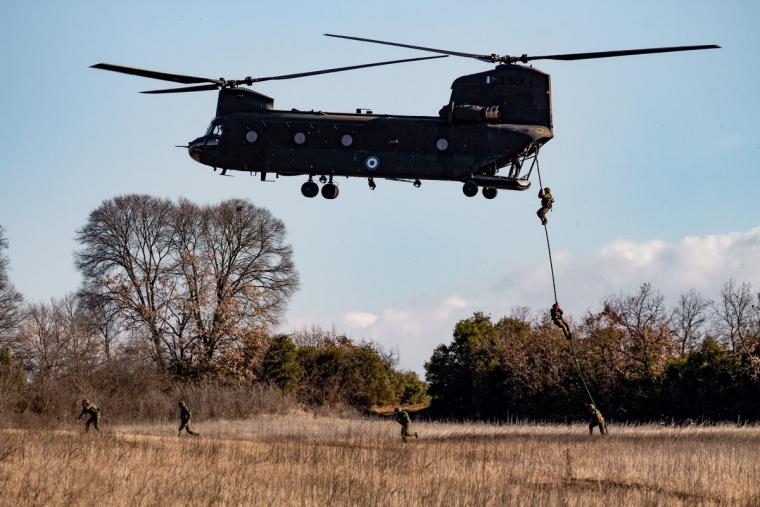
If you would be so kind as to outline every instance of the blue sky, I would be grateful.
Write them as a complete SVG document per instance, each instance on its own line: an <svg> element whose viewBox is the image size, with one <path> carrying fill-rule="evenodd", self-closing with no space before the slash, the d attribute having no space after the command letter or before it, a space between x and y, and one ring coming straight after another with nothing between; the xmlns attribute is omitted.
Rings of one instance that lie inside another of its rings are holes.
<svg viewBox="0 0 760 507"><path fill-rule="evenodd" d="M180 2L77 2L3 2L0 7L1 84L0 221L8 230L13 281L30 301L42 301L75 290L80 280L72 262L75 232L103 199L134 192L213 203L228 197L246 197L286 221L303 287L292 300L283 330L317 323L398 349L402 366L419 370L435 345L449 340L453 323L479 309L500 317L516 305L550 306L551 290L542 231L535 216L536 192L502 193L493 201L464 198L457 183L426 183L420 188L381 180L373 193L363 180L343 181L338 200L306 199L300 195L301 178L282 178L275 184L245 176L221 178L189 158L185 150L173 147L201 135L215 111L214 92L151 97L136 93L162 83L88 69L89 64L105 62L211 77L263 76L424 55L415 51L325 38L322 33L341 33L477 53L544 54L689 44L721 44L720 50L575 62L536 62L552 79L555 137L542 151L542 174L557 196L550 224L562 305L577 316L609 294L650 281L670 298L694 285L712 298L728 276L760 285L759 117L760 3L748 1L541 2L526 9L525 2L478 2L466 8L462 1L382 2ZM473 60L449 58L289 81L262 83L254 89L275 98L275 107L340 111L368 107L379 113L434 115L448 100L451 82L458 76L488 69L488 65Z"/></svg>

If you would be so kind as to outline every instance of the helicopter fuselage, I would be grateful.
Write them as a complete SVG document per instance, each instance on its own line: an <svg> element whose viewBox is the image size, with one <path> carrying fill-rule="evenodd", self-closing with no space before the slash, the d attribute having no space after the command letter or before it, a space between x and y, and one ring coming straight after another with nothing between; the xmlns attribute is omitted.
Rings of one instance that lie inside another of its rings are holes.
<svg viewBox="0 0 760 507"><path fill-rule="evenodd" d="M244 171L287 176L306 175L310 176L384 178L390 179L472 181L478 186L518 190L529 188L527 179L497 176L498 169L536 152L552 135L548 75L529 67L514 65L502 65L493 70L461 77L453 83L450 103L442 108L438 116L410 116L273 110L273 99L246 88L220 89L216 115L205 135L191 142L188 148L191 157L200 163L227 171Z"/></svg>
<svg viewBox="0 0 760 507"><path fill-rule="evenodd" d="M284 176L307 175L462 181L474 175L491 175L529 148L536 148L552 137L551 129L543 126L506 124L450 123L437 117L270 111L265 112L233 113L214 118L208 134L190 143L189 152L193 159L206 165L231 170L279 174Z"/></svg>

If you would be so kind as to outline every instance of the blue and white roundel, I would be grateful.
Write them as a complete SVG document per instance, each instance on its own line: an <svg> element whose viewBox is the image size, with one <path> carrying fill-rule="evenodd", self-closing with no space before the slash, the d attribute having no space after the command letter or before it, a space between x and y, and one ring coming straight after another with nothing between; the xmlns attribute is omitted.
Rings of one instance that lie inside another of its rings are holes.
<svg viewBox="0 0 760 507"><path fill-rule="evenodd" d="M366 157L364 164L366 169L370 171L374 171L380 168L380 161L378 157L373 155Z"/></svg>

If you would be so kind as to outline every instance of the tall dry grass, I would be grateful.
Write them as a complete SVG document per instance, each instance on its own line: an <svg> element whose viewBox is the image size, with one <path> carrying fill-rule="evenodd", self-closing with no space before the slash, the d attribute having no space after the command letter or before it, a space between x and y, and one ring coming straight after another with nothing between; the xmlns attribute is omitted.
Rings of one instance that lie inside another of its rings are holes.
<svg viewBox="0 0 760 507"><path fill-rule="evenodd" d="M421 440L401 443L398 425L389 420L335 418L305 414L261 416L245 421L208 420L194 425L201 437L176 436L175 427L164 424L105 427L103 434L84 434L78 426L59 431L0 429L0 504L7 505L413 505L760 505L760 428L712 427L668 428L652 426L613 427L609 436L589 438L584 426L456 424L435 423L415 424Z"/></svg>

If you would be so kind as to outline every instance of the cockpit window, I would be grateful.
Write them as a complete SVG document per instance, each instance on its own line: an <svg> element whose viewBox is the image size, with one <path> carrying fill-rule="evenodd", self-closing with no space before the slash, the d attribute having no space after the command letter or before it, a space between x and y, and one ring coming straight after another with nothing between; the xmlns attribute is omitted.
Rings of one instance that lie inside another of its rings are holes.
<svg viewBox="0 0 760 507"><path fill-rule="evenodd" d="M212 122L207 131L207 135L219 136L220 138L223 134L224 128L222 124L220 123L214 123Z"/></svg>

